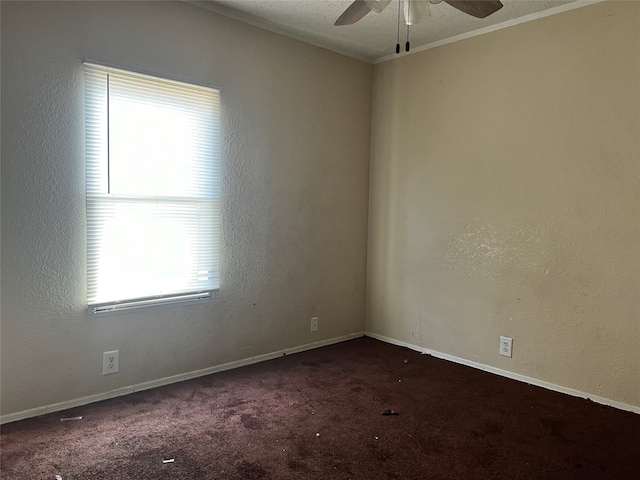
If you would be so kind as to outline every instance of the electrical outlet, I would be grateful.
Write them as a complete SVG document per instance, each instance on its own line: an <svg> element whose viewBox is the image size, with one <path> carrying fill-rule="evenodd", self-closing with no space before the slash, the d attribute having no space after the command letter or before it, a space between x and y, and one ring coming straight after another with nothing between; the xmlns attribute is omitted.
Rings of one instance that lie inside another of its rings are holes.
<svg viewBox="0 0 640 480"><path fill-rule="evenodd" d="M499 354L503 356L510 357L512 357L512 342L513 342L512 338L501 336L500 337L500 341Z"/></svg>
<svg viewBox="0 0 640 480"><path fill-rule="evenodd" d="M317 331L318 329L318 317L312 317L311 320L310 331L313 332Z"/></svg>
<svg viewBox="0 0 640 480"><path fill-rule="evenodd" d="M119 351L117 350L115 351L103 352L103 375L113 374L119 372Z"/></svg>

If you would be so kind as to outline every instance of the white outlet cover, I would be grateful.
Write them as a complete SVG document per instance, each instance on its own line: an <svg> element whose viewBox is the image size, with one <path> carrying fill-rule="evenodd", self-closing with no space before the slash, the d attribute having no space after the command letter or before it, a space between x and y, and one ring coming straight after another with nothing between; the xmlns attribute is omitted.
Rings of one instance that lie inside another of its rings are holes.
<svg viewBox="0 0 640 480"><path fill-rule="evenodd" d="M117 350L115 351L109 351L103 353L103 375L113 374L119 372L119 351Z"/></svg>
<svg viewBox="0 0 640 480"><path fill-rule="evenodd" d="M511 359L512 355L512 345L513 339L509 337L500 336L500 341L499 354L503 356L510 357Z"/></svg>

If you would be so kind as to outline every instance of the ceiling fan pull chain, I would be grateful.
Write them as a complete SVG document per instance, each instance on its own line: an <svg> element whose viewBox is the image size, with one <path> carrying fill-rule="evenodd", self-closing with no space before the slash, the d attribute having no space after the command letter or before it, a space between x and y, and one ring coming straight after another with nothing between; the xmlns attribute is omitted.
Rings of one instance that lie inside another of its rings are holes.
<svg viewBox="0 0 640 480"><path fill-rule="evenodd" d="M409 39L410 31L410 26L408 23L407 26L406 38L405 51L408 52L409 52L410 48L410 43ZM411 0L405 0L409 2L409 8Z"/></svg>
<svg viewBox="0 0 640 480"><path fill-rule="evenodd" d="M400 30L401 12L401 8L402 0L398 0L398 9L397 30L397 39L396 50L396 54L400 54L400 45L399 41L400 35Z"/></svg>

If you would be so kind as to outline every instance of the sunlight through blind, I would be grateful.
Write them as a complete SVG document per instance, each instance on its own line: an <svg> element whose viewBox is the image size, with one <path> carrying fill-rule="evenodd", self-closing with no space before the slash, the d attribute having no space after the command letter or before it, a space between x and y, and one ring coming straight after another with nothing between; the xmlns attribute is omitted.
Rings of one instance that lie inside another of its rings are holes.
<svg viewBox="0 0 640 480"><path fill-rule="evenodd" d="M215 290L219 287L220 209L220 98L218 90L93 64L85 63L86 155L88 305L145 303L150 299L173 299L177 296Z"/></svg>

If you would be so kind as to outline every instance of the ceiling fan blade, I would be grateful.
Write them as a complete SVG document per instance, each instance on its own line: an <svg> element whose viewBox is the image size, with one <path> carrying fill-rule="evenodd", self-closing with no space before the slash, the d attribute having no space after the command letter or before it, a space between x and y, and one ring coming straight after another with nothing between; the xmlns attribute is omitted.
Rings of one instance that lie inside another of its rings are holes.
<svg viewBox="0 0 640 480"><path fill-rule="evenodd" d="M503 4L497 0L443 0L448 4L457 9L465 13L478 18L484 18L494 13L503 7Z"/></svg>
<svg viewBox="0 0 640 480"><path fill-rule="evenodd" d="M380 13L390 4L391 0L365 0L365 1L373 12L377 13Z"/></svg>
<svg viewBox="0 0 640 480"><path fill-rule="evenodd" d="M350 5L336 21L333 26L352 25L358 21L371 11L371 9L367 3L363 0L356 0Z"/></svg>
<svg viewBox="0 0 640 480"><path fill-rule="evenodd" d="M404 3L404 12L403 10L406 25L414 25L419 23L431 16L430 8L428 0L414 0L406 1L406 0L402 3Z"/></svg>

